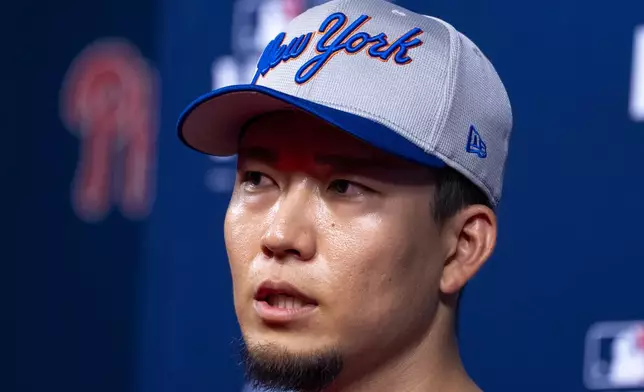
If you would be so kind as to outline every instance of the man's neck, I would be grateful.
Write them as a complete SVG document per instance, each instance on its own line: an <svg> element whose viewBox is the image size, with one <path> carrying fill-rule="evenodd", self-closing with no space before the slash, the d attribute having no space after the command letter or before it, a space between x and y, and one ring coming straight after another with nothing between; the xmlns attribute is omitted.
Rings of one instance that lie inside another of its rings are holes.
<svg viewBox="0 0 644 392"><path fill-rule="evenodd" d="M435 391L448 392L477 392L481 391L466 373L459 354L457 341L453 333L453 323L447 319L441 320L440 311L431 329L420 342L409 347L374 368L349 370L345 375L340 377L326 392L431 392Z"/></svg>

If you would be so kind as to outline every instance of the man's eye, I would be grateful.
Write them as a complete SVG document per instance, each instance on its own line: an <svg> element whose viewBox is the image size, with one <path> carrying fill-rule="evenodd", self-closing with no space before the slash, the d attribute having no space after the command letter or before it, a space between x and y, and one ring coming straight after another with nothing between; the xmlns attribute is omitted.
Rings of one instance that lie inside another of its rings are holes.
<svg viewBox="0 0 644 392"><path fill-rule="evenodd" d="M248 171L243 174L242 180L242 184L250 188L259 188L272 185L273 181L269 177L264 174L260 172L254 171Z"/></svg>
<svg viewBox="0 0 644 392"><path fill-rule="evenodd" d="M355 183L347 180L338 179L340 180L333 180L329 186L329 190L340 195L345 196L355 196L360 195L365 193L366 189L364 186Z"/></svg>

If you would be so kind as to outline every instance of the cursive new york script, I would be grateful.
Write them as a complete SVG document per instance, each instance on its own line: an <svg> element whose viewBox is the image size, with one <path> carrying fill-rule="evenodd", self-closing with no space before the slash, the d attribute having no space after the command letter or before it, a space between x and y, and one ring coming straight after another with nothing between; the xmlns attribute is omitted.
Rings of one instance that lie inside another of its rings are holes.
<svg viewBox="0 0 644 392"><path fill-rule="evenodd" d="M345 28L348 20L346 15L338 12L330 15L323 21L317 33L323 35L318 41L315 48L317 54L301 66L295 74L295 83L303 84L309 81L336 55L341 52L351 55L357 54L363 51L370 57L388 63L392 58L397 65L404 65L413 61L409 54L409 50L423 44L422 40L417 37L424 32L419 28L413 28L392 43L388 41L387 35L383 32L373 36L366 32L356 32L372 18L366 15L362 15ZM264 77L273 69L282 64L298 58L308 47L313 37L313 32L293 38L288 45L284 43L286 33L281 33L273 40L267 46L259 60L256 73L252 83L255 84L260 76Z"/></svg>

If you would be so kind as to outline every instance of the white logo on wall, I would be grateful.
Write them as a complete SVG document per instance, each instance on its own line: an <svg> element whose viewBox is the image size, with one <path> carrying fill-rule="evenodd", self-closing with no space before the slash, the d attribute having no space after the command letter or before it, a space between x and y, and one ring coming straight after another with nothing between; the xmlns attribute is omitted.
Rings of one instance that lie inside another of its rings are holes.
<svg viewBox="0 0 644 392"><path fill-rule="evenodd" d="M631 118L635 121L644 121L644 25L636 27L635 31L633 49L633 57L631 81L631 91L629 109Z"/></svg>
<svg viewBox="0 0 644 392"><path fill-rule="evenodd" d="M591 390L614 390L640 388L644 388L644 321L629 321L625 322L604 322L593 325L586 334L584 368L584 385Z"/></svg>

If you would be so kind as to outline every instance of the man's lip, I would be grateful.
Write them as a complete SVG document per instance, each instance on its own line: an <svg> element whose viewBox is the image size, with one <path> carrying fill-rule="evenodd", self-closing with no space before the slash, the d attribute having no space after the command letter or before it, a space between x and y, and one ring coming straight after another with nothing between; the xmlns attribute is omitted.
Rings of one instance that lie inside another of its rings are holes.
<svg viewBox="0 0 644 392"><path fill-rule="evenodd" d="M294 322L305 319L312 316L318 308L316 305L308 304L298 308L280 308L272 306L264 301L255 300L253 303L253 307L260 318L265 322L271 324L282 324Z"/></svg>
<svg viewBox="0 0 644 392"><path fill-rule="evenodd" d="M316 300L305 294L300 290L288 282L280 281L266 280L259 285L255 292L254 300L263 301L270 295L281 294L298 298L306 304L312 305L316 305L318 304Z"/></svg>

